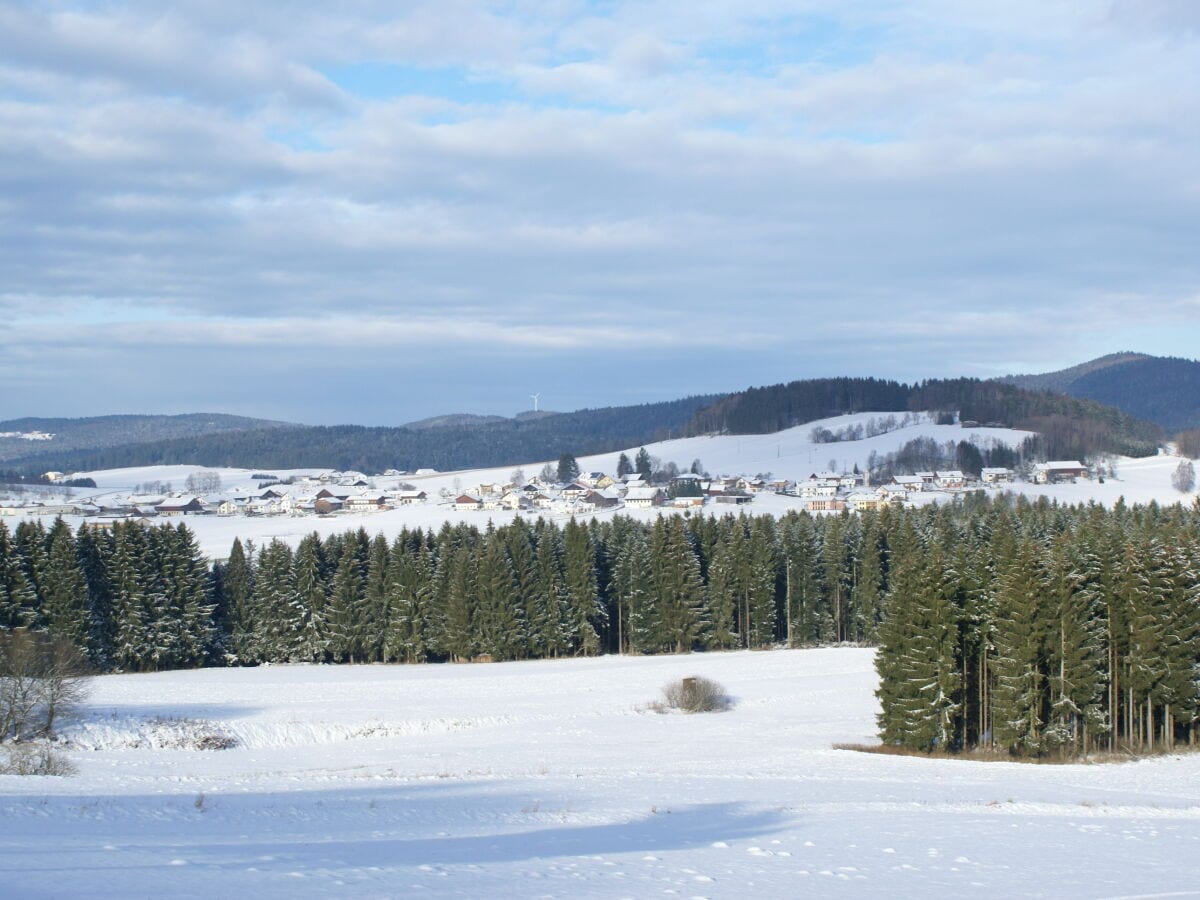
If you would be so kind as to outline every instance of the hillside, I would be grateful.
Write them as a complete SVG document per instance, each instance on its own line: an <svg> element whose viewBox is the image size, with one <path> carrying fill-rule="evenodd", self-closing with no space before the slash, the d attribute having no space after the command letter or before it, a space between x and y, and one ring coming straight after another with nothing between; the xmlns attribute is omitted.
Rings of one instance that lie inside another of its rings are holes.
<svg viewBox="0 0 1200 900"><path fill-rule="evenodd" d="M1013 375L998 380L1004 383L1027 389L1051 390L1114 407L1136 418L1155 422L1169 433L1200 427L1200 362L1176 357L1156 357L1135 353L1122 353L1107 356L1061 371L1036 375Z"/></svg>
<svg viewBox="0 0 1200 900"><path fill-rule="evenodd" d="M507 419L495 422L395 428L352 426L331 426L245 430L68 453L45 452L12 461L13 467L73 471L153 465L189 464L213 467L244 466L267 468L335 468L372 472L429 467L441 470L513 464L536 458L556 458L563 454L599 453L647 443L680 433L698 410L719 398L709 395L667 402Z"/></svg>
<svg viewBox="0 0 1200 900"><path fill-rule="evenodd" d="M32 441L18 437L0 437L0 462L38 457L59 458L73 451L101 449L151 441L188 439L206 435L248 429L270 430L299 427L289 423L223 414L193 413L177 415L118 415L78 418L52 418L30 417L0 421L0 433L11 432L53 434L53 439Z"/></svg>
<svg viewBox="0 0 1200 900"><path fill-rule="evenodd" d="M968 379L932 380L913 386L865 377L809 380L749 389L725 397L698 412L689 425L689 433L768 434L819 418L865 411L941 411L967 420L1040 433L1040 453L1049 458L1088 457L1101 452L1141 457L1155 453L1162 436L1156 424L1137 420L1129 414L1096 402L1001 383Z"/></svg>

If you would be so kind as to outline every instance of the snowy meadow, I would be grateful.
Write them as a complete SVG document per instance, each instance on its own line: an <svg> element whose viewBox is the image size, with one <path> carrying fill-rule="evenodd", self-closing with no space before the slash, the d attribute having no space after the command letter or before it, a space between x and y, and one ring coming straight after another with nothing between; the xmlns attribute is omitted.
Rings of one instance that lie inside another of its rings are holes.
<svg viewBox="0 0 1200 900"><path fill-rule="evenodd" d="M258 896L504 896L565 897L926 896L932 892L1059 897L1191 896L1200 888L1200 755L1165 756L1121 764L1040 765L884 756L834 749L834 744L875 741L875 677L870 649L838 648L423 666L286 666L97 677L81 716L61 733L79 775L66 778L0 776L0 870L5 896L208 897L235 890ZM690 674L710 678L725 686L735 703L727 712L692 715L651 711L664 683Z"/></svg>

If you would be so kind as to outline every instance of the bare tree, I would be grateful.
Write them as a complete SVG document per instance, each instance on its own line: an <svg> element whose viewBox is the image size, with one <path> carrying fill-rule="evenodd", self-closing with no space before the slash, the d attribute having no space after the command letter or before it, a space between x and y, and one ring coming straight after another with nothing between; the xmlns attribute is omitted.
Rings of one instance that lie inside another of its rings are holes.
<svg viewBox="0 0 1200 900"><path fill-rule="evenodd" d="M1195 472L1193 463L1189 460L1183 460L1175 470L1172 476L1172 484L1176 489L1182 493L1187 493L1193 490L1195 486Z"/></svg>
<svg viewBox="0 0 1200 900"><path fill-rule="evenodd" d="M69 714L86 696L88 684L88 668L83 654L71 644L55 636L43 634L32 634L21 628L0 636L0 741L19 740L51 735L56 721Z"/></svg>

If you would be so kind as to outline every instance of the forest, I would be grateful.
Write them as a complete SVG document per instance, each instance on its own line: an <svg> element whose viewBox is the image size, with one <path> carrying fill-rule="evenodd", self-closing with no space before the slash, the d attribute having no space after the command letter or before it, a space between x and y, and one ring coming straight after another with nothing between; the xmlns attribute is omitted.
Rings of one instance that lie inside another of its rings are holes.
<svg viewBox="0 0 1200 900"><path fill-rule="evenodd" d="M1196 742L1200 709L1200 508L1067 506L969 494L953 504L828 517L666 516L647 524L620 516L601 522L522 520L499 528L447 523L438 531L405 530L391 540L361 530L303 538L295 548L276 540L259 547L236 540L227 559L210 565L186 526L119 523L106 530L22 521L13 532L0 522L0 628L45 631L79 646L100 671L144 671L188 667L293 662L328 663L486 661L614 653L660 653L852 643L877 644L883 742L920 751L997 750L1021 757L1076 756L1099 750L1142 751Z"/></svg>
<svg viewBox="0 0 1200 900"><path fill-rule="evenodd" d="M822 418L865 411L939 412L957 415L960 420L1039 432L1037 442L1028 450L1044 459L1083 459L1102 453L1136 456L1153 455L1163 436L1154 423L1139 421L1116 409L1095 402L1042 391L1027 390L998 382L973 379L932 380L911 386L869 378L837 378L800 381L749 390L730 395L697 412L689 425L690 433L769 433Z"/></svg>

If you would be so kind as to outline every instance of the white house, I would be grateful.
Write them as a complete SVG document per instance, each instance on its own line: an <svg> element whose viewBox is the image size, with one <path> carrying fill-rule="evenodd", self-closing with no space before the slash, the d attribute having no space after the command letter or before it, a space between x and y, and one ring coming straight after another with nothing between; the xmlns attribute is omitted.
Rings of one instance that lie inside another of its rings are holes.
<svg viewBox="0 0 1200 900"><path fill-rule="evenodd" d="M663 505L665 494L660 488L652 487L635 487L629 489L624 498L625 505L630 508L649 508Z"/></svg>

